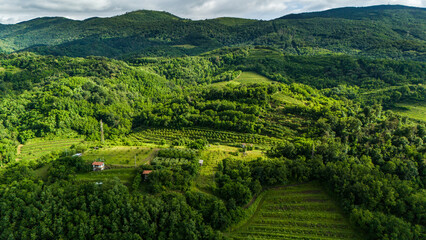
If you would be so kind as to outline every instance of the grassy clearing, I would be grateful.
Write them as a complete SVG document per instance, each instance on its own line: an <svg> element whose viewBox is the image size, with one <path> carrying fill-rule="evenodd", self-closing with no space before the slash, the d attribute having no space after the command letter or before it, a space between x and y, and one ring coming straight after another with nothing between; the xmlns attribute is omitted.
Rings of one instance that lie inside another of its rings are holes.
<svg viewBox="0 0 426 240"><path fill-rule="evenodd" d="M254 72L242 72L240 76L235 79L234 81L245 84L250 84L259 83L257 84L265 83L269 83L273 82L269 79L265 77Z"/></svg>
<svg viewBox="0 0 426 240"><path fill-rule="evenodd" d="M412 84L407 84L403 86L393 86L382 88L377 89L369 91L367 91L361 94L364 95L368 95L375 94L383 92L396 90L398 89L402 89L406 87L416 86Z"/></svg>
<svg viewBox="0 0 426 240"><path fill-rule="evenodd" d="M103 160L108 165L135 166L135 157L137 166L145 164L149 161L149 156L153 153L154 149L152 148L136 147L118 146L114 146L116 147L103 148L96 150L91 150L83 154L83 159L87 161Z"/></svg>
<svg viewBox="0 0 426 240"><path fill-rule="evenodd" d="M299 100L284 94L280 92L278 92L274 94L273 93L272 98L281 102L291 104L300 105L304 104L303 102Z"/></svg>
<svg viewBox="0 0 426 240"><path fill-rule="evenodd" d="M223 87L229 85L249 84L260 84L265 83L267 84L273 82L273 81L261 75L254 72L242 72L237 78L231 81L221 82L211 84L211 86L218 87Z"/></svg>
<svg viewBox="0 0 426 240"><path fill-rule="evenodd" d="M253 216L242 225L229 234L234 239L362 239L354 230L336 205L324 191L316 183L307 183L299 185L277 188L266 191L257 202L257 208L254 212Z"/></svg>
<svg viewBox="0 0 426 240"><path fill-rule="evenodd" d="M208 86L212 86L216 88L222 88L226 86L228 86L233 87L241 84L241 83L233 80L231 81L227 81L214 83Z"/></svg>
<svg viewBox="0 0 426 240"><path fill-rule="evenodd" d="M219 162L226 158L233 157L231 158L238 159L249 161L254 160L260 157L265 157L261 150L248 151L245 153L239 152L239 148L227 146L219 145L213 145L207 149L201 152L200 157L204 162L201 168L198 176L195 182L195 186L201 190L209 192L214 185L214 178L215 174L218 170L217 165L218 167Z"/></svg>
<svg viewBox="0 0 426 240"><path fill-rule="evenodd" d="M185 45L174 45L173 47L177 48L190 49L196 48L196 46L187 44L183 44Z"/></svg>
<svg viewBox="0 0 426 240"><path fill-rule="evenodd" d="M422 103L418 102L420 103L403 103L397 104L397 108L391 110L403 116L405 116L414 119L424 121L426 122L426 103Z"/></svg>
<svg viewBox="0 0 426 240"><path fill-rule="evenodd" d="M59 151L64 151L72 146L72 145L80 143L84 141L83 139L77 139L71 139L51 140L35 139L31 140L20 148L20 153L17 158L20 160L35 160L43 156L52 152Z"/></svg>
<svg viewBox="0 0 426 240"><path fill-rule="evenodd" d="M122 183L127 185L131 184L136 174L137 170L136 168L121 168L119 169L112 169L101 171L92 172L81 174L77 174L76 176L76 180L84 181L97 182L101 182L103 181L110 180L116 177L119 178Z"/></svg>

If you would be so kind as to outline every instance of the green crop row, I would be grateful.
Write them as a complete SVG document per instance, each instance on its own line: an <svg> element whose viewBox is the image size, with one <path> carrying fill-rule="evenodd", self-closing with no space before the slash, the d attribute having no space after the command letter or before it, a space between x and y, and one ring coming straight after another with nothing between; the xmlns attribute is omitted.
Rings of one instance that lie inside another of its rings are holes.
<svg viewBox="0 0 426 240"><path fill-rule="evenodd" d="M187 159L183 158L172 158L156 157L151 161L151 165L156 166L162 166L167 167L179 165L189 164L191 162Z"/></svg>
<svg viewBox="0 0 426 240"><path fill-rule="evenodd" d="M33 160L37 159L42 156L46 155L52 152L61 151L63 151L69 149L72 145L80 143L84 140L80 139L64 139L60 140L47 140L43 142L38 141L30 142L21 147L20 154L18 154L18 158L24 160Z"/></svg>
<svg viewBox="0 0 426 240"><path fill-rule="evenodd" d="M194 139L205 139L212 143L233 143L231 144L240 143L245 143L268 144L276 144L280 142L280 140L275 138L254 134L244 134L229 132L199 129L184 129L180 130L176 129L146 129L133 134L130 136L133 140L140 141L146 140L153 141L158 141L163 139L172 141L177 140L183 138Z"/></svg>
<svg viewBox="0 0 426 240"><path fill-rule="evenodd" d="M251 219L243 226L235 230L232 235L236 239L360 239L342 214L339 209L329 197L324 193L320 187L312 183L273 189L266 192L260 204Z"/></svg>

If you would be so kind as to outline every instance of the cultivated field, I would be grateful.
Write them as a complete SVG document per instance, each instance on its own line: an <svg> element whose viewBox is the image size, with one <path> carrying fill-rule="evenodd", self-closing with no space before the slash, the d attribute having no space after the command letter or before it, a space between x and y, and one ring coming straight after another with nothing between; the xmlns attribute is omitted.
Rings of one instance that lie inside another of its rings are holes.
<svg viewBox="0 0 426 240"><path fill-rule="evenodd" d="M138 147L116 146L114 147L102 148L95 150L91 150L83 154L83 159L87 161L93 161L100 160L104 161L107 165L130 166L135 166L135 159L137 166L144 164L151 160L153 155L154 155L155 149L151 148Z"/></svg>
<svg viewBox="0 0 426 240"><path fill-rule="evenodd" d="M145 142L158 142L164 139L170 141L176 140L184 138L191 139L205 139L211 143L235 144L242 143L251 143L259 145L273 145L278 143L281 141L278 139L269 137L255 134L243 134L231 132L219 131L200 129L190 129L188 128L179 130L177 129L154 129L143 129L130 135L129 138L132 142L137 144L141 144Z"/></svg>
<svg viewBox="0 0 426 240"><path fill-rule="evenodd" d="M247 222L231 232L230 236L235 239L338 239L362 239L354 230L336 205L316 183L307 183L298 185L271 189L261 195L254 205L258 208L254 210L254 214Z"/></svg>
<svg viewBox="0 0 426 240"><path fill-rule="evenodd" d="M34 139L30 141L24 145L18 148L18 160L35 160L39 158L52 152L59 151L65 151L71 147L72 145L80 143L84 141L83 139L77 139L72 139L50 140Z"/></svg>

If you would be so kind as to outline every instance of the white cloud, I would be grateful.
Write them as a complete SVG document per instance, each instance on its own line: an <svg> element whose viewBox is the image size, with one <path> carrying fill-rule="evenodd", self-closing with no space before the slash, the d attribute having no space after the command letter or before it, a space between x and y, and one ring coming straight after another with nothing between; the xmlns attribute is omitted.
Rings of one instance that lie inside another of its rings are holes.
<svg viewBox="0 0 426 240"><path fill-rule="evenodd" d="M72 12L93 11L99 11L108 10L112 5L111 1L107 0L94 0L89 2L84 0L39 0L37 1L31 1L27 4L23 5L25 8L52 11L68 11Z"/></svg>
<svg viewBox="0 0 426 240"><path fill-rule="evenodd" d="M364 6L384 4L398 4L421 7L426 7L426 0L297 0L235 0L231 1L227 0L147 0L35 0L0 0L0 22L5 23L12 23L37 17L48 16L64 16L76 19L82 19L95 16L102 17L121 14L125 12L143 9L158 10L167 11L181 17L195 19L202 19L226 16L262 19L273 19L291 13L297 13L309 11L318 11L332 8L348 6Z"/></svg>

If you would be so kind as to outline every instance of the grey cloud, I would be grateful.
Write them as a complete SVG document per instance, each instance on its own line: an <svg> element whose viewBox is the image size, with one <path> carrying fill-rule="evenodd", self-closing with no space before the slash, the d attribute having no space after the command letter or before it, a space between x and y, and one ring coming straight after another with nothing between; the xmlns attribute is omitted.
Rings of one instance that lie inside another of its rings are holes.
<svg viewBox="0 0 426 240"><path fill-rule="evenodd" d="M426 7L426 0L297 0L234 0L232 1L226 0L123 0L38 0L0 0L0 23L13 23L37 17L48 16L62 16L77 19L82 19L94 16L102 17L122 14L126 12L142 9L158 10L167 11L181 17L195 19L202 19L226 16L233 17L239 17L261 19L271 19L291 13L297 13L309 11L318 11L333 8L347 6L363 6L383 4L401 4L422 7Z"/></svg>

